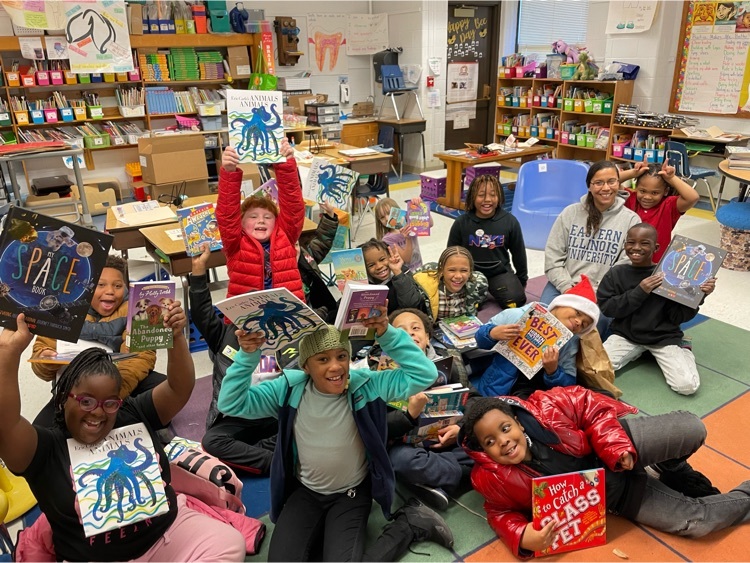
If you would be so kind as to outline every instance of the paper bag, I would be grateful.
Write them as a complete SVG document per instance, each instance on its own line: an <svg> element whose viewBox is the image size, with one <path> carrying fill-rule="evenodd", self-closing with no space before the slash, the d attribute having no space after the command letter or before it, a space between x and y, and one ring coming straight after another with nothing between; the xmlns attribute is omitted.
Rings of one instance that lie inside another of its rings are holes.
<svg viewBox="0 0 750 563"><path fill-rule="evenodd" d="M613 367L597 330L593 330L580 337L576 365L578 378L584 387L611 392L616 399L622 395L622 391L614 385L615 375Z"/></svg>

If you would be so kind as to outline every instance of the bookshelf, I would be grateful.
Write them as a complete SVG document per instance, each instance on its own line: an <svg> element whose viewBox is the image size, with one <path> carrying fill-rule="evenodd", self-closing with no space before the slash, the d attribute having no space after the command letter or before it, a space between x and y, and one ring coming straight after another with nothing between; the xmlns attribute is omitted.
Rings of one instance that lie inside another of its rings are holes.
<svg viewBox="0 0 750 563"><path fill-rule="evenodd" d="M613 123L610 137L614 140L616 136L627 135L633 138L637 134L645 137L652 136L656 138L662 138L665 143L675 131L671 128L648 127ZM608 158L615 161L627 162L632 163L645 161L646 162L662 162L665 155L664 149L654 148L653 160L648 159L648 153L641 152L636 155L634 148L630 147L630 152L624 151L619 151L615 143L611 143Z"/></svg>

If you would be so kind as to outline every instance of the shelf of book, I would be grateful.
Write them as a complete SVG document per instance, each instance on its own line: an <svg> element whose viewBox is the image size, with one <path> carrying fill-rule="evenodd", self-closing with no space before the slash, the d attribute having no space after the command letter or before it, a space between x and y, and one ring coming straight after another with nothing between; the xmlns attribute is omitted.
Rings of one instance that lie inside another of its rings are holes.
<svg viewBox="0 0 750 563"><path fill-rule="evenodd" d="M664 143L669 140L674 129L668 128L648 127L613 123L608 158L632 163L639 162L662 162L665 157ZM637 157L635 153L635 148L650 152L639 152ZM639 146L634 148L633 143L634 139Z"/></svg>

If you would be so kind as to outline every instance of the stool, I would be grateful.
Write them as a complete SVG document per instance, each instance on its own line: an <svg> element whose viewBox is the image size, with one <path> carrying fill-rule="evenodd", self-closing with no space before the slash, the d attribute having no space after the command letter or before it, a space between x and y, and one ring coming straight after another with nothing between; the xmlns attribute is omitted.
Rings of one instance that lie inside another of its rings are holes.
<svg viewBox="0 0 750 563"><path fill-rule="evenodd" d="M727 253L722 266L728 269L742 271L750 271L750 202L731 202L719 208L716 213L717 220L720 224L721 240L720 245Z"/></svg>

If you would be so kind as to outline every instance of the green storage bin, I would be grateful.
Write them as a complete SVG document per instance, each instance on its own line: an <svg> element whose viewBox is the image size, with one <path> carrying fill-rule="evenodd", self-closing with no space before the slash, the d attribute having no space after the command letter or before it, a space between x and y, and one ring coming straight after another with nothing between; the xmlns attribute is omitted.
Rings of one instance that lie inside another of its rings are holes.
<svg viewBox="0 0 750 563"><path fill-rule="evenodd" d="M608 100L604 100L603 105L603 113L606 114L612 114L613 112L613 101L614 100L610 99Z"/></svg>
<svg viewBox="0 0 750 563"><path fill-rule="evenodd" d="M511 133L511 128L512 128L511 124L504 124L503 127L503 135L510 135Z"/></svg>
<svg viewBox="0 0 750 563"><path fill-rule="evenodd" d="M4 112L0 112L0 126L9 126L12 124L11 117L10 113L6 111Z"/></svg>
<svg viewBox="0 0 750 563"><path fill-rule="evenodd" d="M593 148L594 148L596 139L596 135L588 135L588 134L585 136L586 140L586 147Z"/></svg>
<svg viewBox="0 0 750 563"><path fill-rule="evenodd" d="M589 99L585 99L584 102L584 112L588 113L592 113L593 111L593 100Z"/></svg>
<svg viewBox="0 0 750 563"><path fill-rule="evenodd" d="M78 79L78 83L85 84L91 83L91 78L90 74L84 73L80 73L82 74L77 74Z"/></svg>
<svg viewBox="0 0 750 563"><path fill-rule="evenodd" d="M90 149L96 149L105 148L110 146L110 136L107 132L99 135L84 136L84 147Z"/></svg>
<svg viewBox="0 0 750 563"><path fill-rule="evenodd" d="M577 146L584 147L586 146L586 139L587 135L583 134L578 134L576 138L577 143Z"/></svg>
<svg viewBox="0 0 750 563"><path fill-rule="evenodd" d="M574 99L571 99L567 98L563 100L563 107L564 111L573 111L574 105Z"/></svg>

